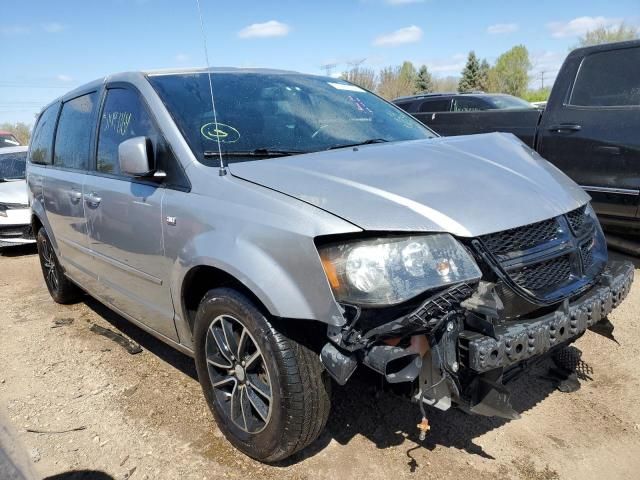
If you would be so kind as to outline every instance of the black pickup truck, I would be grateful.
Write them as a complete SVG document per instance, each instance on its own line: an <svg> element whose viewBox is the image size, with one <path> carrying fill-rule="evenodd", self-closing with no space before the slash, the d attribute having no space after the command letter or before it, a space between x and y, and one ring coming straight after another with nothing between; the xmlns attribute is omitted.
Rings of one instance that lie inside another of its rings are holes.
<svg viewBox="0 0 640 480"><path fill-rule="evenodd" d="M592 196L594 206L604 226L609 230L636 235L640 234L640 40L579 48L568 55L557 77L545 110L524 107L520 109L468 109L439 111L431 96L398 99L396 103L441 135L459 135L499 131L513 133L576 181ZM435 107L429 112L429 102Z"/></svg>

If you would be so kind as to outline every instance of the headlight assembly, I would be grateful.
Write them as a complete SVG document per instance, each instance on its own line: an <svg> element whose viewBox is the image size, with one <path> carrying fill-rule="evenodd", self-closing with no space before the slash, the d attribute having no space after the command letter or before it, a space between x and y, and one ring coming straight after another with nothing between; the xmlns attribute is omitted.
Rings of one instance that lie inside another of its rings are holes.
<svg viewBox="0 0 640 480"><path fill-rule="evenodd" d="M447 233L415 236L352 241L320 247L320 254L325 272L337 300L347 303L369 305L391 305L403 302L427 290L466 281L477 281L482 275L477 265L460 243Z"/></svg>

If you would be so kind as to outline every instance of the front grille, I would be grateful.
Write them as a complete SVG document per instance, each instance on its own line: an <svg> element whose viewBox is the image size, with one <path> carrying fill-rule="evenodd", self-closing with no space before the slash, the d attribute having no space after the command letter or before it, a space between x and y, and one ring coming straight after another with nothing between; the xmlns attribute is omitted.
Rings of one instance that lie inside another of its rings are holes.
<svg viewBox="0 0 640 480"><path fill-rule="evenodd" d="M522 267L511 275L512 280L521 287L531 291L545 290L551 287L557 287L568 283L571 279L571 264L569 254L561 257Z"/></svg>
<svg viewBox="0 0 640 480"><path fill-rule="evenodd" d="M567 220L571 228L576 235L582 233L589 223L588 221L589 219L585 212L586 206L583 206L566 214Z"/></svg>
<svg viewBox="0 0 640 480"><path fill-rule="evenodd" d="M558 238L558 223L555 218L540 222L480 237L486 248L494 255L499 256L514 252L518 252L532 248L554 240Z"/></svg>
<svg viewBox="0 0 640 480"><path fill-rule="evenodd" d="M593 241L589 241L581 246L580 249L582 261L583 269L586 273L593 264Z"/></svg>
<svg viewBox="0 0 640 480"><path fill-rule="evenodd" d="M519 312L521 303L510 297L509 293L520 297L533 305L551 305L560 300L569 296L591 284L602 270L606 262L606 253L603 239L599 239L600 231L586 211L587 206L583 206L568 213L551 219L479 237L476 245L481 251L496 274L497 280L501 287L501 297L513 307L512 315L522 315L528 308L522 308L523 312Z"/></svg>
<svg viewBox="0 0 640 480"><path fill-rule="evenodd" d="M33 239L33 234L31 226L0 226L0 238L10 239L19 238Z"/></svg>

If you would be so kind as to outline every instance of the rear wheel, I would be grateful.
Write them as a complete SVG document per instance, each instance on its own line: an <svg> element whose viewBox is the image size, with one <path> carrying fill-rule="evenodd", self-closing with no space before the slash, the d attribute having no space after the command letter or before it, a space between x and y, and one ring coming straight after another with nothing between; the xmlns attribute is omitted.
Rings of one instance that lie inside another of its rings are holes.
<svg viewBox="0 0 640 480"><path fill-rule="evenodd" d="M82 291L72 282L66 277L60 265L48 236L43 228L40 228L36 236L37 247L44 279L51 296L55 302L62 304L67 304L76 302L80 298Z"/></svg>
<svg viewBox="0 0 640 480"><path fill-rule="evenodd" d="M322 368L317 353L275 330L267 318L246 297L231 289L222 288L209 291L200 304L196 318L194 333L196 344L195 354L197 371L206 399L220 429L234 446L248 455L261 461L270 462L281 460L302 449L316 439L326 424L330 408L330 382Z"/></svg>

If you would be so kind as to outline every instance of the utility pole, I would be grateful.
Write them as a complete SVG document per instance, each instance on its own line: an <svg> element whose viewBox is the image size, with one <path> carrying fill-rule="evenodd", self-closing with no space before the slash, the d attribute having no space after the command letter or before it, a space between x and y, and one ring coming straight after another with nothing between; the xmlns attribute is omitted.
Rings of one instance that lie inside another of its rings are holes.
<svg viewBox="0 0 640 480"><path fill-rule="evenodd" d="M544 89L544 76L546 72L545 71L541 71L540 73L541 79L541 89Z"/></svg>
<svg viewBox="0 0 640 480"><path fill-rule="evenodd" d="M324 70L327 77L328 76L332 76L333 72L333 70L337 65L337 63L329 63L327 64L321 65L320 68Z"/></svg>

